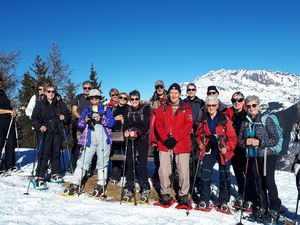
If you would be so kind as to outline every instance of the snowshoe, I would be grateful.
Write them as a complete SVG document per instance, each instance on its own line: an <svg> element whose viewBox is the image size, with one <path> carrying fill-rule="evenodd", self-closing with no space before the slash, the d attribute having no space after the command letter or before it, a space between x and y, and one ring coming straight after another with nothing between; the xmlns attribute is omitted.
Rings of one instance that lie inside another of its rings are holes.
<svg viewBox="0 0 300 225"><path fill-rule="evenodd" d="M78 195L79 189L79 185L74 184L70 184L70 186L64 190L65 191L61 194L66 197L71 197L76 195L77 193Z"/></svg>
<svg viewBox="0 0 300 225"><path fill-rule="evenodd" d="M51 177L50 181L51 183L55 183L59 184L60 183L64 183L64 181L62 177L58 174L53 174Z"/></svg>
<svg viewBox="0 0 300 225"><path fill-rule="evenodd" d="M131 203L133 200L133 196L134 198L132 191L128 190L129 189L124 189L124 194L122 198L122 202L127 203Z"/></svg>
<svg viewBox="0 0 300 225"><path fill-rule="evenodd" d="M159 206L164 208L168 208L172 206L176 201L168 194L163 194L165 195L162 195L159 201L155 203L154 202L154 206Z"/></svg>
<svg viewBox="0 0 300 225"><path fill-rule="evenodd" d="M47 190L48 188L48 187L44 181L43 179L39 178L37 179L33 179L30 181L35 189L40 190Z"/></svg>
<svg viewBox="0 0 300 225"><path fill-rule="evenodd" d="M188 201L188 197L187 195L185 196L181 196L179 197L177 206L174 208L179 209L191 210L192 208L190 202Z"/></svg>
<svg viewBox="0 0 300 225"><path fill-rule="evenodd" d="M1 170L0 173L0 177L6 177L11 175L4 170Z"/></svg>
<svg viewBox="0 0 300 225"><path fill-rule="evenodd" d="M89 194L89 197L93 197L98 199L102 198L106 198L106 196L104 192L105 192L105 188L101 185L98 184L96 188L94 189L92 193Z"/></svg>
<svg viewBox="0 0 300 225"><path fill-rule="evenodd" d="M221 206L216 207L216 211L219 212L230 215L231 214L232 214L228 205L226 204L228 203L224 203L220 205Z"/></svg>
<svg viewBox="0 0 300 225"><path fill-rule="evenodd" d="M244 211L251 213L253 212L253 203L250 201L248 201L244 203L243 208Z"/></svg>
<svg viewBox="0 0 300 225"><path fill-rule="evenodd" d="M202 211L206 212L210 212L212 210L213 206L213 205L208 202L203 201L199 201L201 202L193 209Z"/></svg>
<svg viewBox="0 0 300 225"><path fill-rule="evenodd" d="M140 199L139 198L138 203L144 204L148 204L149 202L150 194L150 190L143 190L141 194Z"/></svg>

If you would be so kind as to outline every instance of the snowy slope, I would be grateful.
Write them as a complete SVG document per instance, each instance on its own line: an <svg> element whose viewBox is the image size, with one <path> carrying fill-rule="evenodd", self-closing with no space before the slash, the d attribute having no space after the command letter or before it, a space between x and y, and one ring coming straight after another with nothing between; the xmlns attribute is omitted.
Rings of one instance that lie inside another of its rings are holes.
<svg viewBox="0 0 300 225"><path fill-rule="evenodd" d="M231 105L230 100L233 93L240 90L245 95L257 95L261 98L262 105L265 109L269 107L278 111L285 109L295 104L300 98L300 76L295 74L279 72L275 72L264 70L228 70L223 69L215 71L211 71L204 75L196 78L193 82L197 87L197 94L200 98L205 99L208 85L216 85L220 93L220 100L229 105ZM190 82L181 83L183 96L186 96L186 85ZM267 105L271 102L280 103L273 105Z"/></svg>
<svg viewBox="0 0 300 225"><path fill-rule="evenodd" d="M38 191L30 189L30 195L23 194L26 190L28 183L25 176L30 174L32 168L32 164L28 164L23 167L24 173L17 173L9 177L0 177L0 224L41 224L45 225L50 224L78 224L133 225L131 224L148 225L169 225L174 224L179 225L207 224L211 225L236 224L239 219L239 214L227 215L213 211L206 213L192 210L187 217L184 210L178 210L173 207L168 209L157 207L150 205L140 205L136 206L129 204L123 204L121 205L117 202L106 202L90 198L84 195L68 198L59 195L63 190L62 186L58 184L49 184L49 190L45 191ZM275 174L279 190L279 194L282 200L284 210L291 212L287 215L291 218L295 209L297 194L294 175L287 172L279 171ZM245 225L254 223L243 221ZM24 162L30 158L25 155ZM28 149L24 152L30 153Z"/></svg>

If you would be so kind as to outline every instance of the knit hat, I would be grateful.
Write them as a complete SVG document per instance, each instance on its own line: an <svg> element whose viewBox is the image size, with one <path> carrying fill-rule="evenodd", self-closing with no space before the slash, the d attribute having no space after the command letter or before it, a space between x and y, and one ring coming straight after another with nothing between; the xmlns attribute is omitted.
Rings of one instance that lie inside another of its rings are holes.
<svg viewBox="0 0 300 225"><path fill-rule="evenodd" d="M168 93L172 90L178 90L181 95L181 89L179 85L180 84L174 83L169 87L168 92Z"/></svg>
<svg viewBox="0 0 300 225"><path fill-rule="evenodd" d="M156 87L159 86L163 86L164 88L164 82L162 80L158 80L156 81L154 86Z"/></svg>
<svg viewBox="0 0 300 225"><path fill-rule="evenodd" d="M97 89L92 89L89 94L88 97L97 97L95 96L101 97L101 94L99 90Z"/></svg>
<svg viewBox="0 0 300 225"><path fill-rule="evenodd" d="M211 91L216 91L219 95L219 92L216 87L217 86L208 86L207 93L207 94Z"/></svg>

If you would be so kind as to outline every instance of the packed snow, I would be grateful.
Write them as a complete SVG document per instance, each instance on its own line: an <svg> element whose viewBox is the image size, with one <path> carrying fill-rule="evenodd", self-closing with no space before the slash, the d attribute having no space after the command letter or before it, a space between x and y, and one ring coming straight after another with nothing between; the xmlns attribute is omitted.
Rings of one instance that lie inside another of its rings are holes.
<svg viewBox="0 0 300 225"><path fill-rule="evenodd" d="M53 224L95 224L130 225L134 224L147 225L169 225L174 224L179 225L208 224L212 225L235 224L239 221L240 212L229 215L217 212L214 209L208 213L199 211L191 210L188 217L185 210L179 210L175 209L175 205L167 209L157 207L152 204L146 205L121 204L118 202L107 202L88 197L83 194L78 197L64 197L59 194L64 190L61 184L49 184L49 189L45 191L39 191L34 189L30 185L29 195L24 195L27 189L28 183L27 176L31 174L32 166L32 161L35 152L31 149L22 149L18 152L17 157L21 157L22 172L18 172L6 177L0 177L0 224L44 224L42 225ZM297 190L295 184L295 178L293 174L288 172L276 171L276 179L279 190L279 195L282 200L282 212L293 220L297 197ZM248 221L243 221L243 224L255 224ZM216 188L213 192L217 193Z"/></svg>

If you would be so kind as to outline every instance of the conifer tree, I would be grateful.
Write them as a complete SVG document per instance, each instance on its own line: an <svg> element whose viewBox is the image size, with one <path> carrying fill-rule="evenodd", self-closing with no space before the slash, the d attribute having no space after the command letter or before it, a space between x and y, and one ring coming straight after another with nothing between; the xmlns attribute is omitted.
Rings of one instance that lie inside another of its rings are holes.
<svg viewBox="0 0 300 225"><path fill-rule="evenodd" d="M21 82L21 87L19 90L19 97L20 105L23 106L27 106L28 103L32 95L33 97L34 93L35 95L36 89L37 80L32 76L31 75L29 71L28 71L24 73L23 78Z"/></svg>
<svg viewBox="0 0 300 225"><path fill-rule="evenodd" d="M43 61L42 57L38 54L35 59L34 62L30 68L31 71L34 72L34 73L36 77L36 81L38 82L42 81L43 82L48 83L52 81L50 77L48 76L47 75L48 69L47 65L45 61Z"/></svg>

